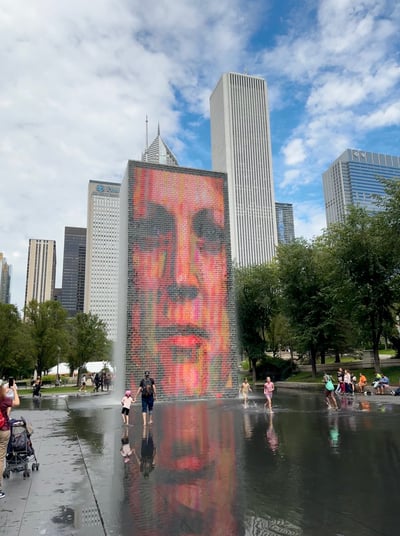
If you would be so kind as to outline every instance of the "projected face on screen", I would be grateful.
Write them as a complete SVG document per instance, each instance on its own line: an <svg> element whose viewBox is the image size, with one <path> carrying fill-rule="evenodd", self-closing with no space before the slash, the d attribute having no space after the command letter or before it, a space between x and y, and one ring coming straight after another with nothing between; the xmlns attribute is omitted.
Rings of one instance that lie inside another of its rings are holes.
<svg viewBox="0 0 400 536"><path fill-rule="evenodd" d="M132 254L134 285L134 301L132 315L134 335L132 340L133 358L141 370L148 367L157 380L157 384L165 395L183 394L189 396L222 392L229 381L229 321L227 311L227 236L223 178L143 168L137 168L135 172L133 192L133 243Z"/></svg>

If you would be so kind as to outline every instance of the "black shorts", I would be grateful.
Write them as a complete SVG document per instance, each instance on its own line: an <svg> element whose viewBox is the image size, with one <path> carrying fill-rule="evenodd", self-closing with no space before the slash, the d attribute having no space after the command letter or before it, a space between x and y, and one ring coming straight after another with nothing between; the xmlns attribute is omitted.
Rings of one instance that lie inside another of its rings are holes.
<svg viewBox="0 0 400 536"><path fill-rule="evenodd" d="M129 408L123 407L121 413L124 415L129 415L129 410L130 412Z"/></svg>

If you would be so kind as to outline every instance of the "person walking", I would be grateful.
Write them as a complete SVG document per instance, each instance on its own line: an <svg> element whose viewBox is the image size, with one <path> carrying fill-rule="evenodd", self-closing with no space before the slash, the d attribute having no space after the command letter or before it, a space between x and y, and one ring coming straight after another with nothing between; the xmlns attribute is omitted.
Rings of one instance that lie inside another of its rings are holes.
<svg viewBox="0 0 400 536"><path fill-rule="evenodd" d="M345 393L346 395L350 395L353 394L352 381L352 379L350 371L347 369L345 369L344 374Z"/></svg>
<svg viewBox="0 0 400 536"><path fill-rule="evenodd" d="M323 377L323 381L325 385L325 391L326 403L329 409L330 408L338 410L338 407L334 392L335 388L333 383L332 378L329 374L325 373Z"/></svg>
<svg viewBox="0 0 400 536"><path fill-rule="evenodd" d="M129 418L130 408L133 401L130 390L126 390L125 394L122 399L121 401L122 409L121 411L123 423L126 425L129 425Z"/></svg>
<svg viewBox="0 0 400 536"><path fill-rule="evenodd" d="M271 413L272 411L272 398L275 387L273 382L272 382L270 377L268 376L264 385L264 394L266 399L265 406L266 408L267 406Z"/></svg>
<svg viewBox="0 0 400 536"><path fill-rule="evenodd" d="M79 391L82 392L86 392L86 376L87 375L83 374L81 380L81 385Z"/></svg>
<svg viewBox="0 0 400 536"><path fill-rule="evenodd" d="M7 387L5 384L1 384L0 389L0 499L4 498L5 494L2 488L3 473L5 457L10 436L10 426L9 415L12 407L18 406L20 405L20 401L17 389L15 383L11 387ZM12 390L14 396L10 397L8 394L8 390Z"/></svg>
<svg viewBox="0 0 400 536"><path fill-rule="evenodd" d="M248 398L249 392L253 392L252 391L250 384L248 382L247 378L244 378L244 380L240 388L240 389L239 393L242 394L243 398L243 403L245 408L247 408L248 404Z"/></svg>
<svg viewBox="0 0 400 536"><path fill-rule="evenodd" d="M147 412L149 415L149 424L152 424L152 415L154 402L156 394L156 387L154 379L150 377L150 373L147 369L144 374L144 378L140 382L140 384L135 397L134 402L136 402L137 396L141 393L142 409L143 423L145 427L147 423Z"/></svg>

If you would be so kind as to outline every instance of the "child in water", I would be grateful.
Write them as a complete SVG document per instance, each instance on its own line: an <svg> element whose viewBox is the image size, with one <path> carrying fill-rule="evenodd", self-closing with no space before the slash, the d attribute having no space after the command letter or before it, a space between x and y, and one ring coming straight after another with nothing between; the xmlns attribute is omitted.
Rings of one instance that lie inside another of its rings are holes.
<svg viewBox="0 0 400 536"><path fill-rule="evenodd" d="M121 415L122 413L122 418L124 425L129 425L129 414L131 405L133 401L133 399L131 396L131 391L127 389L124 396L121 401L122 408Z"/></svg>

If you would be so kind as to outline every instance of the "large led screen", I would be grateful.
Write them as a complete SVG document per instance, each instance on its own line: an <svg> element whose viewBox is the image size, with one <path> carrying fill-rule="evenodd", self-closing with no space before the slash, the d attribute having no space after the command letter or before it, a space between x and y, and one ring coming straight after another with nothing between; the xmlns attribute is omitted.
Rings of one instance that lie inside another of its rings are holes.
<svg viewBox="0 0 400 536"><path fill-rule="evenodd" d="M183 168L129 162L127 175L128 217L128 237L126 383L135 391L145 370L149 370L156 383L158 398L222 397L237 394L235 342L235 312L232 290L226 175Z"/></svg>

